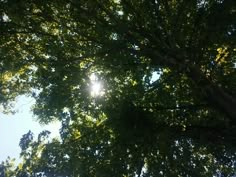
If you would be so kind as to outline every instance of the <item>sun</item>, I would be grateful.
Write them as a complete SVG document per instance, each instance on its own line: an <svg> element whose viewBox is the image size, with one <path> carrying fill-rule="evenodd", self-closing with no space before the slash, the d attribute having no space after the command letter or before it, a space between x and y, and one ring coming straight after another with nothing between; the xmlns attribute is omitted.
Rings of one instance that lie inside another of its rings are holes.
<svg viewBox="0 0 236 177"><path fill-rule="evenodd" d="M102 86L102 85L101 81L99 81L97 76L93 73L90 75L90 83L91 83L90 87L91 91L90 89L91 96L95 97L100 96L103 94L102 89L103 91Z"/></svg>
<svg viewBox="0 0 236 177"><path fill-rule="evenodd" d="M92 82L91 89L91 95L93 96L97 96L101 95L101 87L102 89L101 84L100 82L94 82L93 84Z"/></svg>

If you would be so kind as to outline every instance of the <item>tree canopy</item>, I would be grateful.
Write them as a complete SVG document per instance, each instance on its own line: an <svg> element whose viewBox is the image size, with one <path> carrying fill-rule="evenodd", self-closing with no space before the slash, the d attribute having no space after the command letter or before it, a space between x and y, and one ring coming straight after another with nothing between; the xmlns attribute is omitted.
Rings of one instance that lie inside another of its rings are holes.
<svg viewBox="0 0 236 177"><path fill-rule="evenodd" d="M52 1L38 0L1 0L0 5L0 51L1 55L0 66L0 102L2 111L13 112L12 103L18 95L26 94L35 98L36 102L32 109L40 123L48 123L55 120L61 121L61 140L47 140L49 132L42 132L36 141L31 131L24 135L20 142L23 161L15 171L16 177L37 176L100 177L113 176L122 177L137 176L141 177L170 176L212 176L220 173L232 177L236 172L236 71L236 0L230 0L84 0ZM100 94L91 95L91 88L95 82L101 84Z"/></svg>

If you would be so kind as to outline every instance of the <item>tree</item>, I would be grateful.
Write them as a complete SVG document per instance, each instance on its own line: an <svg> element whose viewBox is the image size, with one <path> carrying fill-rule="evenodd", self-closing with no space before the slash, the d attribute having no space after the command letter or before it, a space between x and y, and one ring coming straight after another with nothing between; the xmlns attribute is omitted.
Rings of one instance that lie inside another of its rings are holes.
<svg viewBox="0 0 236 177"><path fill-rule="evenodd" d="M236 2L232 0L212 0L170 1L158 0L154 1L136 0L104 0L58 1L52 2L27 0L23 1L6 0L1 2L0 33L5 36L1 40L1 97L0 101L5 108L17 95L24 94L32 95L37 100L33 110L40 122L47 123L55 119L62 120L62 143L49 143L51 148L62 147L61 152L68 152L67 156L58 156L52 153L47 160L68 157L73 173L70 175L93 176L136 176L207 176L215 174L219 171L229 174L235 173L234 165L235 157L236 101L236 71L234 65L236 61L236 26ZM96 79L102 82L104 94L96 97L91 96L89 90L91 84L90 75L96 74ZM154 73L158 75L158 79L153 77Z"/></svg>
<svg viewBox="0 0 236 177"><path fill-rule="evenodd" d="M8 158L0 164L0 176L3 177L11 177L9 176L13 177L15 173L14 172L15 168L14 170L15 166L15 159L11 159L10 157L6 157Z"/></svg>
<svg viewBox="0 0 236 177"><path fill-rule="evenodd" d="M23 177L27 176L32 177L41 177L45 176L56 177L62 176L64 177L68 176L69 173L70 175L70 167L69 169L67 162L66 164L66 159L64 156L64 149L61 148L61 144L58 140L54 139L49 142L49 138L50 132L48 131L42 131L38 136L37 140L34 139L33 133L30 130L27 134L23 135L20 141L21 153L21 157L23 161L23 162L18 165L15 171L15 176L19 177ZM63 166L59 164L63 162Z"/></svg>

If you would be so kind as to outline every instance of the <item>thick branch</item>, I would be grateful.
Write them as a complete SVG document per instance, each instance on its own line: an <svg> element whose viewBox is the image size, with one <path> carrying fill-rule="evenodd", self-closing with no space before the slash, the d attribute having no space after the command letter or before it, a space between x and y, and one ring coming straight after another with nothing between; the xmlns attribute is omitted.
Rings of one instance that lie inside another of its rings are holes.
<svg viewBox="0 0 236 177"><path fill-rule="evenodd" d="M207 79L202 73L196 66L192 66L187 73L187 74L194 82L196 84L198 89L200 89L200 93L203 97L209 104L212 107L216 110L220 110L220 111L228 116L231 120L231 121L236 123L236 99L232 96L227 93L219 86Z"/></svg>

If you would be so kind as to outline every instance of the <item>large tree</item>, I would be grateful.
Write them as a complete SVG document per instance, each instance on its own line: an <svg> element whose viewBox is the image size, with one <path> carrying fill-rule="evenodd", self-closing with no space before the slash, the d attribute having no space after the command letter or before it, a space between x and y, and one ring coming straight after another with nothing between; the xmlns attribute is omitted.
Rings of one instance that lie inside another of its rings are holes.
<svg viewBox="0 0 236 177"><path fill-rule="evenodd" d="M167 0L99 0L37 1L29 0L23 1L5 0L1 2L0 10L1 16L0 21L1 69L0 102L5 110L11 106L11 102L20 94L28 94L36 98L36 103L32 109L40 122L45 123L57 119L62 122L61 134L62 142L53 142L44 149L42 154L52 153L41 158L49 162L55 167L57 158L62 159L60 165L65 161L64 165L71 163L72 176L112 176L137 176L210 176L220 171L229 175L235 173L236 97L236 1L232 0ZM103 86L101 95L91 95L89 89L94 82L101 82ZM54 148L66 155L61 156L52 152Z"/></svg>

